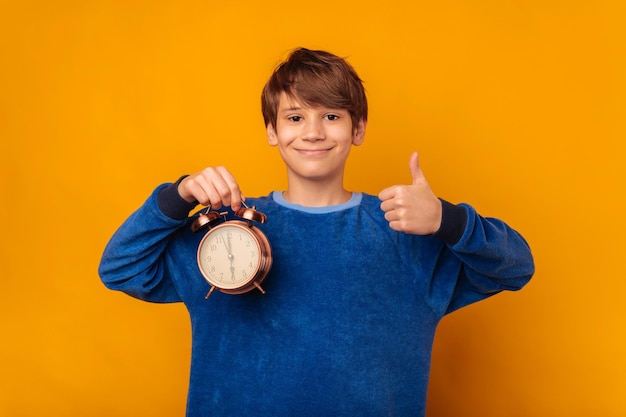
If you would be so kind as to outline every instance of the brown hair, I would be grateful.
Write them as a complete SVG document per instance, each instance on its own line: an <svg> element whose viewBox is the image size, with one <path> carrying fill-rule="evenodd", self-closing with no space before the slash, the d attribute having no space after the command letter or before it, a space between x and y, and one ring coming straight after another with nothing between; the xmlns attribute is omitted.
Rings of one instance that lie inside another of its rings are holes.
<svg viewBox="0 0 626 417"><path fill-rule="evenodd" d="M348 110L351 116L353 126L357 125L361 119L367 120L368 106L364 87L361 80L352 66L343 59L326 51L312 50L304 48L298 48L293 51L286 60L276 68L263 89L262 96L262 112L265 124L276 127L277 114L281 93L285 92L289 96L296 98L306 106L321 106L331 108Z"/></svg>

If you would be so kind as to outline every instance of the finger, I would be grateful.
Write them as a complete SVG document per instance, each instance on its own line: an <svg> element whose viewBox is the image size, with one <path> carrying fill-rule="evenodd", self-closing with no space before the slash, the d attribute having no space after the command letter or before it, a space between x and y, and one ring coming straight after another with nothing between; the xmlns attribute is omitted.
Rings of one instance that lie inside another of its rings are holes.
<svg viewBox="0 0 626 417"><path fill-rule="evenodd" d="M228 197L222 190L229 190L225 182L215 168L207 168L199 173L186 178L181 184L185 195L190 195L202 205L209 206L218 209L223 205L223 200Z"/></svg>
<svg viewBox="0 0 626 417"><path fill-rule="evenodd" d="M398 212L395 210L389 210L384 213L384 217L387 222L391 222L399 220L400 217L399 216Z"/></svg>
<svg viewBox="0 0 626 417"><path fill-rule="evenodd" d="M237 182L233 176L226 168L222 167L218 167L216 168L220 175L222 182L220 183L221 189L219 190L224 198L223 199L225 205L230 205L234 211L238 210L241 206L244 199Z"/></svg>
<svg viewBox="0 0 626 417"><path fill-rule="evenodd" d="M410 157L409 162L409 167L413 184L423 181L425 179L419 163L419 156L418 152L413 152Z"/></svg>
<svg viewBox="0 0 626 417"><path fill-rule="evenodd" d="M203 174L203 185L205 190L209 197L212 206L218 208L222 206L230 206L234 209L238 209L241 202L241 194L237 183L234 178L226 168L222 167L217 167L213 168L207 168Z"/></svg>
<svg viewBox="0 0 626 417"><path fill-rule="evenodd" d="M383 202L391 199L395 196L395 192L396 186L392 186L381 190L378 196L378 198Z"/></svg>
<svg viewBox="0 0 626 417"><path fill-rule="evenodd" d="M385 213L390 211L394 209L393 208L391 204L391 200L381 200L380 209Z"/></svg>
<svg viewBox="0 0 626 417"><path fill-rule="evenodd" d="M191 203L195 201L203 205L208 205L208 197L202 186L198 181L200 177L196 175L192 175L185 178L181 181L178 187L178 192L181 197L185 200Z"/></svg>
<svg viewBox="0 0 626 417"><path fill-rule="evenodd" d="M393 230L398 231L403 231L401 223L398 221L389 221L388 223L390 228Z"/></svg>
<svg viewBox="0 0 626 417"><path fill-rule="evenodd" d="M214 209L220 209L224 205L228 205L224 201L223 197L213 184L207 183L203 189L207 195L207 200L204 204L208 206L209 205Z"/></svg>
<svg viewBox="0 0 626 417"><path fill-rule="evenodd" d="M204 174L193 178L190 182L190 190L199 202L200 204L218 209L222 206L223 202L219 191L214 185L215 180L210 180L205 176L208 170L205 170Z"/></svg>

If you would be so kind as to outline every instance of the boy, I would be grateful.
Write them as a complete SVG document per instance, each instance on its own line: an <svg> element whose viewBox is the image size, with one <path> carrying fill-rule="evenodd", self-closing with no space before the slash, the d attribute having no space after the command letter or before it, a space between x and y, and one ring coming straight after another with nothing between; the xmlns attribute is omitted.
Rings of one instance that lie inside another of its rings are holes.
<svg viewBox="0 0 626 417"><path fill-rule="evenodd" d="M199 214L187 215L198 204L237 211L243 199L239 184L225 167L213 167L158 187L145 203L119 228L105 249L99 272L106 286L152 302L185 302L192 321L192 357L187 416L424 416L432 344L437 324L445 314L503 290L519 290L535 271L530 251L523 237L499 220L483 218L469 205L455 205L436 198L420 169L417 154L410 156L411 185L396 185L381 191L378 197L346 190L343 185L344 167L351 147L363 143L367 120L367 102L361 81L348 62L327 52L297 49L274 72L262 92L262 107L269 145L277 147L287 168L288 187L285 191L247 200L247 204L266 214L269 221L260 227L272 243L274 263L263 285L266 295L257 290L236 296L215 291L208 301L204 297L210 287L198 270L195 254L203 233L193 233L190 227Z"/></svg>

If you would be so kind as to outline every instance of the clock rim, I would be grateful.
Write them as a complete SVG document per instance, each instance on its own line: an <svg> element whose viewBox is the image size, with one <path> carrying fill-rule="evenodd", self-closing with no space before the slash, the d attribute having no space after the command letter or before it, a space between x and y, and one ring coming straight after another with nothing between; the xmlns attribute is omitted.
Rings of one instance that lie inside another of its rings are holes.
<svg viewBox="0 0 626 417"><path fill-rule="evenodd" d="M261 284L269 272L273 261L271 247L266 235L257 227L249 221L245 221L234 219L220 224L209 229L198 244L197 255L196 254L198 268L201 274L207 283L222 292L230 294L241 294L257 288L257 284ZM223 283L216 282L209 277L204 271L202 267L200 255L204 244L214 232L229 226L232 226L241 229L250 234L257 247L259 258L255 271L249 278L236 287L227 286L223 286Z"/></svg>

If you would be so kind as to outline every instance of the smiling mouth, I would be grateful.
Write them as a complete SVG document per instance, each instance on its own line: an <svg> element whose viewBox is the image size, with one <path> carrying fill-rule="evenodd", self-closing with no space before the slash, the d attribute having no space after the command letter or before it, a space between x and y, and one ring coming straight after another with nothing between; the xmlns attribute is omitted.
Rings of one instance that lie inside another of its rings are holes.
<svg viewBox="0 0 626 417"><path fill-rule="evenodd" d="M327 149L297 149L297 152L304 155L308 155L312 156L321 155L330 151L333 148L329 148Z"/></svg>

